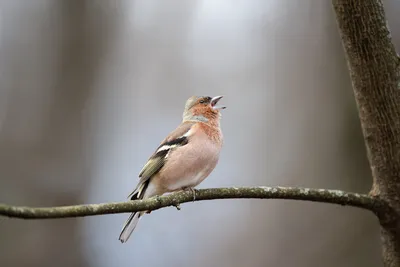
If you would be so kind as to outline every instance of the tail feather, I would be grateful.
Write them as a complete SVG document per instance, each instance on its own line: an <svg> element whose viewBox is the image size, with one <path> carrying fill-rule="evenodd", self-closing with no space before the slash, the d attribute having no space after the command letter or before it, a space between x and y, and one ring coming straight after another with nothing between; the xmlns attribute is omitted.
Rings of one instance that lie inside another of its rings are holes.
<svg viewBox="0 0 400 267"><path fill-rule="evenodd" d="M127 242L127 241L136 227L138 222L140 218L144 213L145 212L133 212L129 217L125 223L119 237L119 240L123 243ZM137 187L128 197L130 200L134 200L143 199L145 194L145 192L149 184L149 180L148 180L143 183L139 184Z"/></svg>
<svg viewBox="0 0 400 267"><path fill-rule="evenodd" d="M119 237L119 240L122 242L120 243L125 243L129 238L136 227L139 220L143 212L135 212L133 213L132 213L125 223L123 228Z"/></svg>

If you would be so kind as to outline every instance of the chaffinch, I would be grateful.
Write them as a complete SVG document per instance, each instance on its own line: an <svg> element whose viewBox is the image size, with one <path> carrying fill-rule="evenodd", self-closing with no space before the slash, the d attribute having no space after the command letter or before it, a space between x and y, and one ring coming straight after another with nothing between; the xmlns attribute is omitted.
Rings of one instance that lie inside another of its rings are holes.
<svg viewBox="0 0 400 267"><path fill-rule="evenodd" d="M194 187L198 185L213 171L219 160L219 156L223 141L223 137L220 125L220 110L226 108L216 105L223 96L217 96L212 98L208 96L192 96L186 102L184 110L182 123L164 139L149 159L142 169L139 174L140 179L135 190L128 196L131 200L144 199L170 192L182 190L190 190L194 193ZM145 211L132 213L125 223L118 239L123 243L127 241L135 228L139 220Z"/></svg>

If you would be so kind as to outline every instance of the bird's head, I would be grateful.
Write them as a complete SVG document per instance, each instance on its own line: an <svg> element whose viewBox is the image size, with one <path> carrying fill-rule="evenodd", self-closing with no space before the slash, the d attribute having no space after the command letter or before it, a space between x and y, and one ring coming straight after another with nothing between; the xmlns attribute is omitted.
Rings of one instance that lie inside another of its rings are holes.
<svg viewBox="0 0 400 267"><path fill-rule="evenodd" d="M183 116L183 121L199 121L207 123L217 122L218 124L220 117L220 110L224 109L227 107L217 105L223 96L217 96L213 97L205 96L191 96L186 102L184 111Z"/></svg>

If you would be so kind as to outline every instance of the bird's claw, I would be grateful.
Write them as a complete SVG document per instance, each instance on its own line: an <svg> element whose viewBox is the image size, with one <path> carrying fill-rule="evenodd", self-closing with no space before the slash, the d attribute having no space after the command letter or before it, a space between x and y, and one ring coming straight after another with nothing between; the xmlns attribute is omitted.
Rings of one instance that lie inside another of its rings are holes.
<svg viewBox="0 0 400 267"><path fill-rule="evenodd" d="M183 189L184 191L188 191L192 193L193 195L193 203L196 199L196 189L192 187L188 187Z"/></svg>
<svg viewBox="0 0 400 267"><path fill-rule="evenodd" d="M162 196L156 195L155 198L159 204L162 204L161 199L160 197ZM152 211L153 210L149 210L144 212L147 214L150 214Z"/></svg>

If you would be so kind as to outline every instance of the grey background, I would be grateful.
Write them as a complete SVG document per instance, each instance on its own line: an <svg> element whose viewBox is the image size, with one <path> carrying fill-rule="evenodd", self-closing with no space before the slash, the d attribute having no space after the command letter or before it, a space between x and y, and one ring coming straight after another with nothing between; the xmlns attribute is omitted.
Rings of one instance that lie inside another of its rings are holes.
<svg viewBox="0 0 400 267"><path fill-rule="evenodd" d="M138 173L148 157L162 139L179 124L186 99L192 95L225 95L222 123L225 141L219 165L201 187L274 185L318 187L368 192L371 181L346 64L330 1L312 0L223 0L185 1L171 0L121 1L99 0L7 0L0 1L0 201L18 205L49 206L118 201L123 201L136 185ZM161 210L143 218L128 244L121 245L117 239L127 214L58 220L25 221L0 218L0 266L231 266L380 266L379 228L376 219L366 211L329 205L279 200L220 200L183 205L180 213L171 208ZM396 44L400 45L400 19L396 16L400 2L387 0L385 4Z"/></svg>

